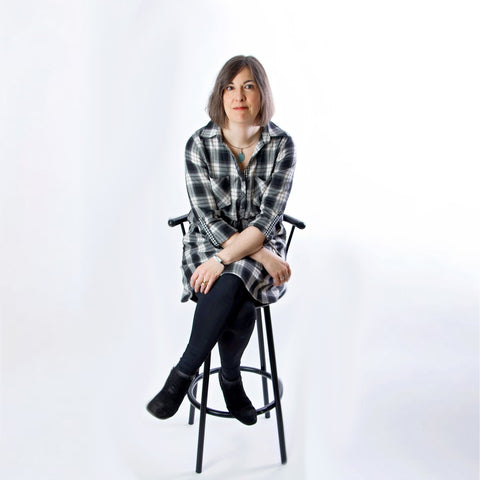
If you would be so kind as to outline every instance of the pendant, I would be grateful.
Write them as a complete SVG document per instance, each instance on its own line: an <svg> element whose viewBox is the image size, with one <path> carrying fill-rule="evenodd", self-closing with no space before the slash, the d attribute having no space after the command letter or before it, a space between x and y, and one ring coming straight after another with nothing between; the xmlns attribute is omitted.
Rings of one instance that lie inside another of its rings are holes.
<svg viewBox="0 0 480 480"><path fill-rule="evenodd" d="M242 152L241 151L237 158L237 162L240 163L242 163L244 161L245 157L244 153Z"/></svg>

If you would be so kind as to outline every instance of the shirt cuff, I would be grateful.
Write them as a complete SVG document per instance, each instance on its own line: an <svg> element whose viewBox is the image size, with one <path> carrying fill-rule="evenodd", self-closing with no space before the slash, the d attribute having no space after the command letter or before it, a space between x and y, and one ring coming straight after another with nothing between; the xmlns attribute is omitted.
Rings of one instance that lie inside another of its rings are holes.
<svg viewBox="0 0 480 480"><path fill-rule="evenodd" d="M213 218L199 217L200 226L201 225L209 240L215 247L220 248L224 242L234 234L238 231L236 230L222 219L218 218Z"/></svg>
<svg viewBox="0 0 480 480"><path fill-rule="evenodd" d="M275 232L275 228L278 223L282 219L283 215L272 211L264 211L258 215L254 220L249 223L249 226L253 226L259 229L266 238L265 242L268 242L273 236Z"/></svg>

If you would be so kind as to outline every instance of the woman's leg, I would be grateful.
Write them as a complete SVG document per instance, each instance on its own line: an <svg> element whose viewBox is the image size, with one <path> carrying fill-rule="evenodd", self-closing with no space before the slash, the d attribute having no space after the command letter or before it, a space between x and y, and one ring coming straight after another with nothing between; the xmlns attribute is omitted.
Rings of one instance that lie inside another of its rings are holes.
<svg viewBox="0 0 480 480"><path fill-rule="evenodd" d="M147 406L148 411L158 418L164 419L172 416L179 408L187 392L194 375L227 327L233 328L222 342L223 357L222 364L225 358L228 371L236 372L237 365L251 335L255 317L251 315L251 302L242 280L234 275L227 274L222 276L217 280L208 294L197 294L198 299L194 317L190 339L186 349L178 364L171 372L162 390L151 400ZM232 414L242 422L248 424L256 423L256 412L246 396L239 375L236 381L230 382L220 376L220 381L227 405ZM239 339L231 338L238 333Z"/></svg>
<svg viewBox="0 0 480 480"><path fill-rule="evenodd" d="M180 371L188 375L193 375L202 364L228 325L231 318L235 318L237 312L241 307L247 294L243 281L234 274L224 274L217 280L208 294L197 293L198 300L194 316L190 338L186 349L177 366Z"/></svg>
<svg viewBox="0 0 480 480"><path fill-rule="evenodd" d="M226 328L220 337L218 343L221 360L221 371L219 375L219 380L228 410L240 421L247 425L252 425L256 423L257 419L257 414L255 409L245 392L242 381L240 367L240 363L242 355L250 339L255 324L256 316L255 306L246 290L243 301L238 309L234 312L230 318Z"/></svg>
<svg viewBox="0 0 480 480"><path fill-rule="evenodd" d="M231 381L236 380L240 377L240 364L243 353L248 344L255 325L256 317L256 309L248 294L246 294L244 299L239 308L230 318L225 330L221 335L218 341L218 345L221 361L223 378Z"/></svg>

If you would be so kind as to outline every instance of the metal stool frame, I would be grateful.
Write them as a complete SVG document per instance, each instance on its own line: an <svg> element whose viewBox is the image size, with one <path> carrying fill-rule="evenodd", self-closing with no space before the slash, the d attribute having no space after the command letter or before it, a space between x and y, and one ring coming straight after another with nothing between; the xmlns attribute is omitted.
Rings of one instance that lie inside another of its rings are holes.
<svg viewBox="0 0 480 480"><path fill-rule="evenodd" d="M257 305L256 312L257 316L256 320L260 360L260 369L245 366L241 366L241 371L261 375L264 401L264 405L256 410L258 415L265 414L266 418L270 418L270 410L275 409L276 413L281 462L283 464L287 463L287 458L281 399L283 392L283 385L278 376L270 310L269 305ZM209 382L211 374L217 374L221 367L211 368L211 353L205 358L203 373L197 373L189 388L188 397L191 403L188 423L193 426L194 420L195 408L200 409L200 418L197 448L196 473L202 473L206 418L206 414L227 418L233 417L230 412L212 409L207 406ZM284 213L283 220L291 225L286 248L288 252L295 228L303 229L306 227L305 223ZM181 225L182 235L186 233L184 224L187 220L188 214L169 219L167 224L171 227ZM262 309L265 325L271 373L267 372L266 367L265 346L263 330ZM196 399L197 385L203 379L201 403ZM268 380L272 381L274 400L270 402L268 391Z"/></svg>

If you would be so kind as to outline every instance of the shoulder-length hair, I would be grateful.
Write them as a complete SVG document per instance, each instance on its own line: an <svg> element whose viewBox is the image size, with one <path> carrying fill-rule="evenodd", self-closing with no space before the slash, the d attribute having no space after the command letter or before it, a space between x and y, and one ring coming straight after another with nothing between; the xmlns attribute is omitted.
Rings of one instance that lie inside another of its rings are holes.
<svg viewBox="0 0 480 480"><path fill-rule="evenodd" d="M274 111L273 97L267 75L263 66L255 57L239 55L234 57L227 61L218 74L214 87L208 102L207 111L212 121L223 128L227 125L227 118L223 104L223 96L225 89L242 69L246 67L250 69L254 80L260 90L261 96L261 107L257 119L258 125L265 126L272 118Z"/></svg>

